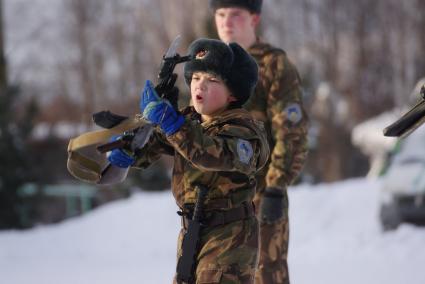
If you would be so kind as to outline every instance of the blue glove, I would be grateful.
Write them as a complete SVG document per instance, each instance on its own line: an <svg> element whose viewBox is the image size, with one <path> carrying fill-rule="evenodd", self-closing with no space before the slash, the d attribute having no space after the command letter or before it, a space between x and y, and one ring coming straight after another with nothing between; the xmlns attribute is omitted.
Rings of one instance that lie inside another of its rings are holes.
<svg viewBox="0 0 425 284"><path fill-rule="evenodd" d="M143 117L149 121L154 124L159 124L161 128L167 136L171 135L178 131L184 123L185 121L184 117L180 114L177 113L169 102L161 99L160 101L156 102L152 102L147 105L143 113Z"/></svg>
<svg viewBox="0 0 425 284"><path fill-rule="evenodd" d="M111 164L121 168L127 168L131 166L135 161L135 158L131 155L125 151L121 149L114 149L107 155L108 160ZM115 136L113 137L112 137L111 141L115 141L119 139L121 137L119 136Z"/></svg>
<svg viewBox="0 0 425 284"><path fill-rule="evenodd" d="M151 82L147 80L141 99L140 108L144 118L154 124L159 125L166 135L171 135L178 131L184 123L185 120L183 116L175 111L169 101L161 99L157 94Z"/></svg>
<svg viewBox="0 0 425 284"><path fill-rule="evenodd" d="M150 102L154 102L160 100L160 98L156 92L154 88L153 84L150 80L146 80L145 86L144 87L140 95L140 103L139 105L140 109L140 113L144 114L143 113L146 107Z"/></svg>

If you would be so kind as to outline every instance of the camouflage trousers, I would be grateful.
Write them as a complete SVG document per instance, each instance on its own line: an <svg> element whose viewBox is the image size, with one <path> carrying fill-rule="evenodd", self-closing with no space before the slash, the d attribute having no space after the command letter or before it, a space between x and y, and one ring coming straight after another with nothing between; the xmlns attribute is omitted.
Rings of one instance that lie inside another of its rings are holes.
<svg viewBox="0 0 425 284"><path fill-rule="evenodd" d="M229 284L253 284L256 266L258 258L258 221L253 217L249 219L233 222L226 225L203 229L200 248L197 259L196 276L196 284L210 283ZM182 229L179 236L178 245L177 257L180 257L182 253L181 247L184 233L184 229ZM173 283L177 283L175 278Z"/></svg>
<svg viewBox="0 0 425 284"><path fill-rule="evenodd" d="M260 222L259 231L259 261L255 276L255 284L289 284L289 275L287 259L288 252L289 234L288 206L286 205L282 216L284 217L272 224L268 224ZM260 192L256 194L254 201L256 208L258 208L263 194ZM287 191L285 190L285 194L287 195Z"/></svg>

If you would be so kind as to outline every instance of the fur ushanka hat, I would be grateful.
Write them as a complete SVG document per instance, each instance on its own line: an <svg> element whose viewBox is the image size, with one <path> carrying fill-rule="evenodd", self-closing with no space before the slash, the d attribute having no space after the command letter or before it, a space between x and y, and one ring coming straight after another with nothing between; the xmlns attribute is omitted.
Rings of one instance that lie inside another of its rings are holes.
<svg viewBox="0 0 425 284"><path fill-rule="evenodd" d="M262 0L209 0L209 5L211 10L214 11L220 8L237 7L245 8L246 9L253 13L260 14L262 5Z"/></svg>
<svg viewBox="0 0 425 284"><path fill-rule="evenodd" d="M253 57L246 52L241 46L236 43L227 44L219 40L202 38L194 41L189 47L189 54L193 58L184 65L184 75L186 83L190 86L192 76L194 72L204 72L216 74L221 77L237 101L234 105L241 106L245 103L253 92L258 80L258 67Z"/></svg>

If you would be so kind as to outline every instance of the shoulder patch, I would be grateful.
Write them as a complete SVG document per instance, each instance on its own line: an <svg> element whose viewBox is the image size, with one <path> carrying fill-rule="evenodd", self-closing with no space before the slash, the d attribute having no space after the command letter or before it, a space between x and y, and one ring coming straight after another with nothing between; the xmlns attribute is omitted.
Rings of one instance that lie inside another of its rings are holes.
<svg viewBox="0 0 425 284"><path fill-rule="evenodd" d="M237 150L239 158L240 161L245 164L249 164L250 161L253 155L253 150L251 145L248 141L243 139L239 139L237 143Z"/></svg>
<svg viewBox="0 0 425 284"><path fill-rule="evenodd" d="M298 123L302 118L303 116L301 108L299 104L298 103L294 103L287 106L284 111L288 120L292 122L294 124Z"/></svg>

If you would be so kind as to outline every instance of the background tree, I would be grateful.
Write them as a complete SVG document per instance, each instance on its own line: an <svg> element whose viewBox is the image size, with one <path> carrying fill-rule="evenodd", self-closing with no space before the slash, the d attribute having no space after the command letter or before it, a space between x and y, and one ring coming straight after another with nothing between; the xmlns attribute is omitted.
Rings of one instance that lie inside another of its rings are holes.
<svg viewBox="0 0 425 284"><path fill-rule="evenodd" d="M0 229L5 228L20 227L19 212L22 205L22 201L18 191L21 186L26 182L31 179L30 156L28 149L28 138L31 132L33 118L36 112L36 108L34 103L30 103L28 106L22 107L22 103L18 101L19 95L19 88L8 85L7 76L7 66L4 51L3 28L3 1L0 0L0 162Z"/></svg>
<svg viewBox="0 0 425 284"><path fill-rule="evenodd" d="M305 101L312 120L311 139L312 148L307 168L316 181L331 181L365 174L368 167L366 160L351 143L351 131L355 125L384 111L404 105L417 80L424 76L425 65L424 0L378 0L374 1L366 0L353 1L343 0L270 0L264 2L262 17L262 36L271 43L284 49L300 71L305 91ZM91 113L98 110L108 109L121 114L132 114L138 111L136 101L146 78L154 80L163 54L177 34L182 34L183 40L179 52L184 53L189 43L195 38L205 36L215 36L215 29L205 1L193 0L122 0L60 0L54 1L32 0L30 10L27 0L5 0L9 7L7 15L10 42L8 46L11 68L9 74L12 82L20 82L23 99L34 95L42 106L38 120L53 124L62 121L77 123L83 122L91 127ZM181 106L188 104L188 91L182 79L178 81L181 92ZM319 95L326 89L330 90L325 101L330 100L325 106L325 111L314 112L322 106L314 106L324 99ZM181 76L182 69L179 65L177 70Z"/></svg>

